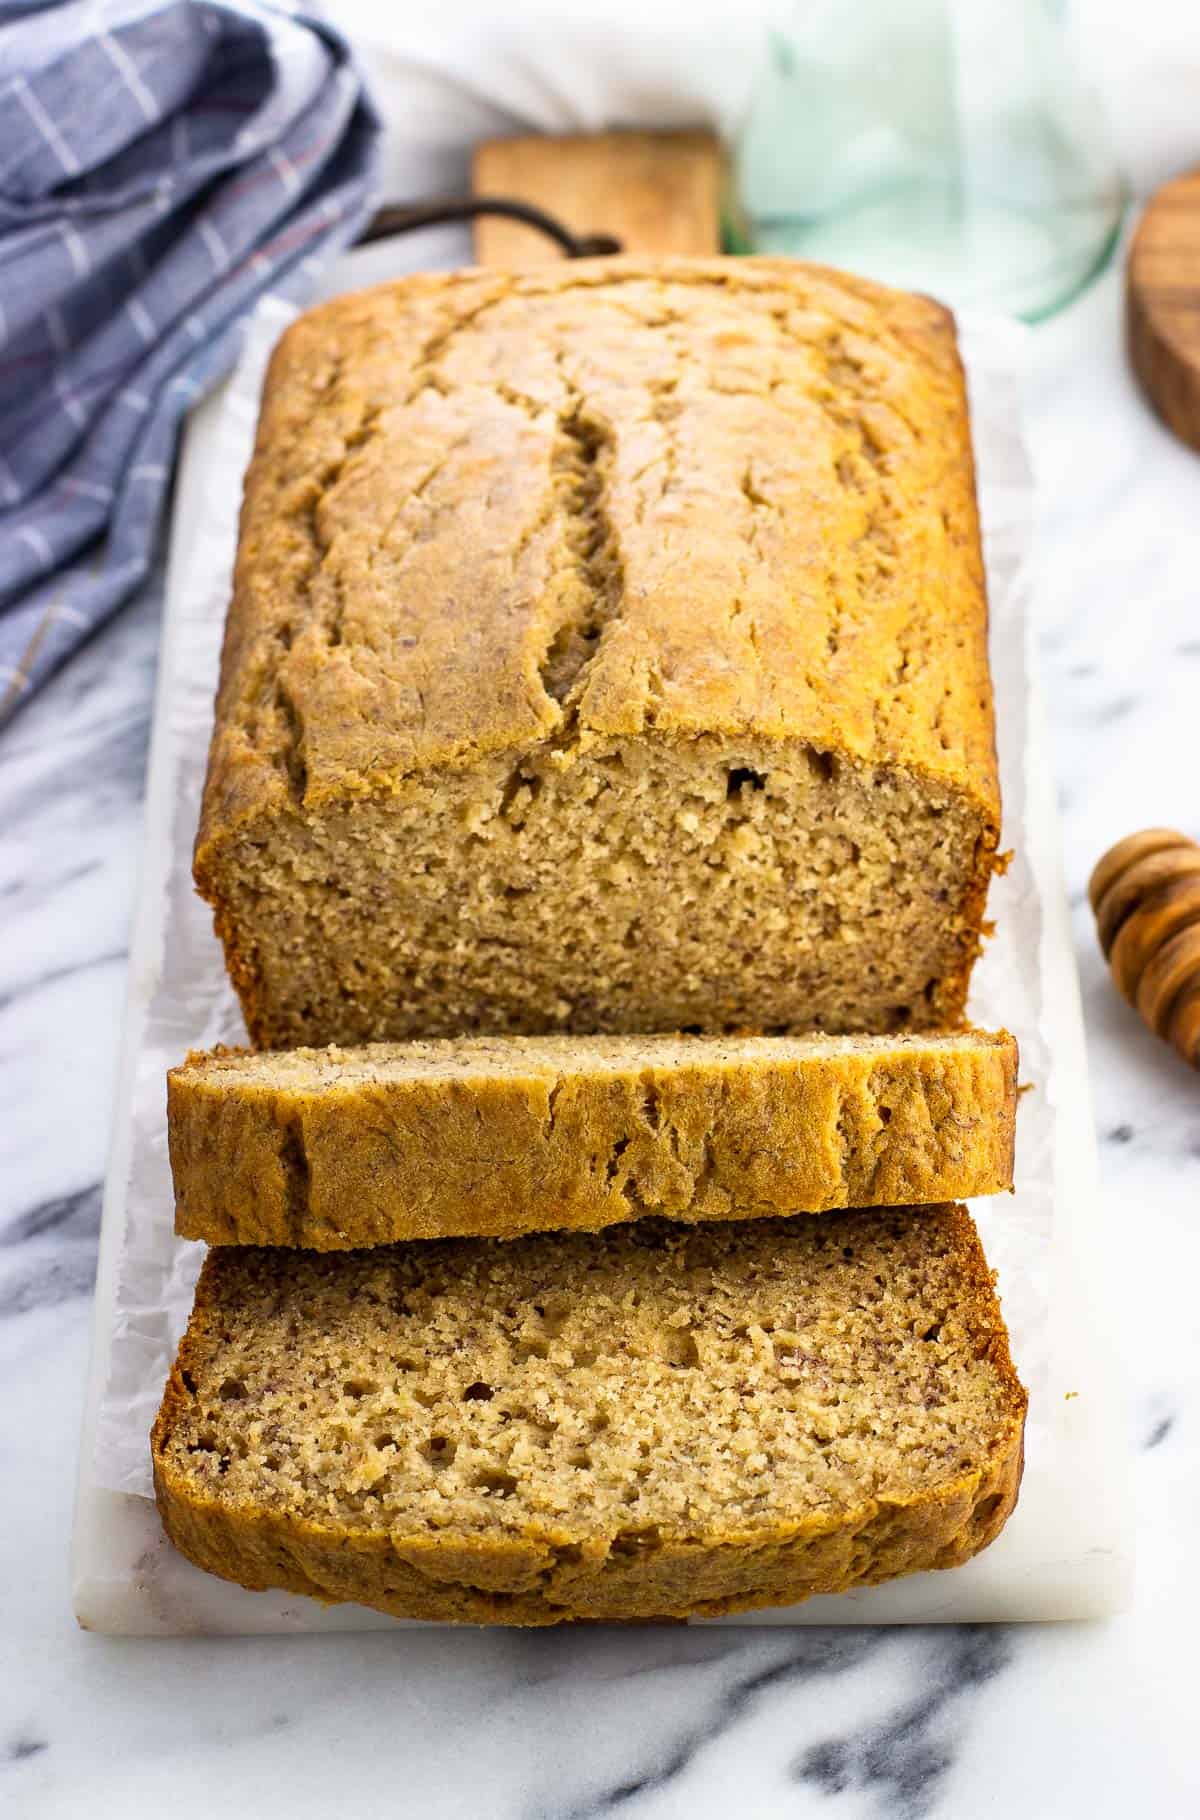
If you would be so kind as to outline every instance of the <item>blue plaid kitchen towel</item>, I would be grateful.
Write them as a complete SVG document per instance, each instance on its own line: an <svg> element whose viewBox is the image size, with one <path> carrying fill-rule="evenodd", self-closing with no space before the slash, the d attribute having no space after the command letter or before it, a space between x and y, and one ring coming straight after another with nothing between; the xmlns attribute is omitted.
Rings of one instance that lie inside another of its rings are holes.
<svg viewBox="0 0 1200 1820"><path fill-rule="evenodd" d="M0 0L0 721L7 717L139 585L153 558L181 419L188 406L233 362L239 325L265 290L300 301L319 269L319 253L351 242L369 209L380 125L340 36L317 18L269 0L81 0L43 6Z"/></svg>

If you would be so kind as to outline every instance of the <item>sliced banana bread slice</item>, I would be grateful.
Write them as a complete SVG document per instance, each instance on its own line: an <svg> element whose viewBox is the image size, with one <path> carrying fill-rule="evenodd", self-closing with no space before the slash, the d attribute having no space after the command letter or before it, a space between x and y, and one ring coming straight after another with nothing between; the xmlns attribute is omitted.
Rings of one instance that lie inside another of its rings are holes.
<svg viewBox="0 0 1200 1820"><path fill-rule="evenodd" d="M961 1207L686 1226L631 1222L601 1234L416 1243L337 1256L251 1247L212 1250L151 1440L158 1502L169 1536L197 1565L253 1589L276 1587L419 1619L530 1625L715 1613L776 1604L962 1562L995 1538L1015 1503L1020 1476L1025 1402L977 1232Z"/></svg>
<svg viewBox="0 0 1200 1820"><path fill-rule="evenodd" d="M690 1038L681 1036L473 1038L257 1054L240 1050L193 1054L168 1077L169 1135L179 1233L214 1243L285 1244L330 1251L418 1237L501 1236L551 1229L594 1229L647 1214L697 1220L970 1198L1012 1186L1017 1045L1010 1035L968 1031L943 1036Z"/></svg>

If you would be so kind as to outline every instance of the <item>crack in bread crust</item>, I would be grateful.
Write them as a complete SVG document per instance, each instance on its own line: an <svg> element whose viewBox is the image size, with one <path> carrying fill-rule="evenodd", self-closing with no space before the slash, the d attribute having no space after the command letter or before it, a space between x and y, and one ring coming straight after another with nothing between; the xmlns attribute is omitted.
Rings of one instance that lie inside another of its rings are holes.
<svg viewBox="0 0 1200 1820"><path fill-rule="evenodd" d="M574 612L557 627L540 668L546 693L564 709L579 696L605 627L619 615L624 587L616 535L604 507L605 469L612 447L612 428L587 415L578 399L560 423L560 450L555 457L568 477L566 541L577 566L582 596Z"/></svg>

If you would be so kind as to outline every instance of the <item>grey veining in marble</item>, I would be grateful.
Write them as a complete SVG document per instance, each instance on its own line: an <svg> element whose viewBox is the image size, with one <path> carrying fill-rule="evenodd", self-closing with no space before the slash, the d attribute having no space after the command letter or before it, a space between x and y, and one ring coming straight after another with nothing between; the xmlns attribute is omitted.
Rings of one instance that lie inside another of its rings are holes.
<svg viewBox="0 0 1200 1820"><path fill-rule="evenodd" d="M1140 405L1121 358L1118 275L1114 273L1037 336L1029 407L1042 499L1038 604L1104 1176L1102 1227L1134 1395L1128 1461L1139 1504L1139 1586L1132 1611L1094 1626L771 1632L612 1629L523 1636L435 1632L219 1642L117 1643L77 1633L67 1605L68 1528L94 1253L138 843L141 782L156 644L156 599L150 593L82 654L0 742L0 1470L5 1488L5 1596L0 1605L0 1811L18 1816L261 1815L561 1820L613 1814L651 1820L828 1815L834 1820L970 1820L990 1814L1061 1820L1144 1814L1167 1820L1200 1812L1193 1659L1200 1618L1194 1539L1200 1520L1200 1085L1116 998L1097 951L1083 887L1098 852L1131 827L1166 821L1200 833L1200 768L1194 760L1200 677L1200 461L1177 447Z"/></svg>

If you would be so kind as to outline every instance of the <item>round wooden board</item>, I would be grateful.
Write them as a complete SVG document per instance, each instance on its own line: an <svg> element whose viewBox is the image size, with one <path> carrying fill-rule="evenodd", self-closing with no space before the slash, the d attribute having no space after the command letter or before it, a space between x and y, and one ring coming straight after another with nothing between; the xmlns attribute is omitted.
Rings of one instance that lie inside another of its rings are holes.
<svg viewBox="0 0 1200 1820"><path fill-rule="evenodd" d="M1133 239L1127 269L1127 319L1130 356L1136 374L1159 415L1176 435L1200 451L1200 173L1198 169L1163 186L1150 200Z"/></svg>

